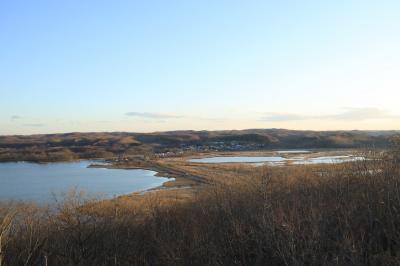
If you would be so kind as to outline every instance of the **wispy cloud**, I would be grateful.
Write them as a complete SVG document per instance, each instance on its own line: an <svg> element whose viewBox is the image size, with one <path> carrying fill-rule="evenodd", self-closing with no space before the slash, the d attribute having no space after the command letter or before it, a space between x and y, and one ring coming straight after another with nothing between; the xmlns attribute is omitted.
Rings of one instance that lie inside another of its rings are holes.
<svg viewBox="0 0 400 266"><path fill-rule="evenodd" d="M11 119L12 121L22 119L22 117L17 115L13 115L12 117L11 115Z"/></svg>
<svg viewBox="0 0 400 266"><path fill-rule="evenodd" d="M376 108L344 108L342 113L327 115L305 115L290 113L266 113L261 119L262 121L279 122L289 121L310 120L339 120L356 121L374 119L400 119L400 116L393 115L380 109Z"/></svg>
<svg viewBox="0 0 400 266"><path fill-rule="evenodd" d="M124 115L132 117L136 117L148 119L176 119L183 118L183 116L174 115L161 113L157 113L139 112L128 112Z"/></svg>
<svg viewBox="0 0 400 266"><path fill-rule="evenodd" d="M337 120L360 120L375 119L396 118L396 116L394 116L380 109L376 108L345 108L345 112L338 114L330 116L326 116L326 118L329 118Z"/></svg>
<svg viewBox="0 0 400 266"><path fill-rule="evenodd" d="M181 115L162 113L141 112L128 112L124 114L130 117L143 118L141 119L151 120L151 122L167 122L168 119L183 119L200 120L211 121L220 122L228 120L226 119L228 118L212 117L206 117L194 115Z"/></svg>
<svg viewBox="0 0 400 266"><path fill-rule="evenodd" d="M24 124L24 126L29 127L44 127L45 125L46 124L36 123L32 123L28 124Z"/></svg>
<svg viewBox="0 0 400 266"><path fill-rule="evenodd" d="M296 114L290 113L266 113L264 117L261 118L261 120L266 121L289 121L306 120L310 118L309 116L304 116Z"/></svg>

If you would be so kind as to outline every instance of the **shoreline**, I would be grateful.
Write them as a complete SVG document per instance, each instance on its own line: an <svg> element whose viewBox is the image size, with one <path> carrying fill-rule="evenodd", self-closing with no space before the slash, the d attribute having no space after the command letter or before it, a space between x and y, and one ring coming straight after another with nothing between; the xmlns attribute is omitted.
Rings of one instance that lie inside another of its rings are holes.
<svg viewBox="0 0 400 266"><path fill-rule="evenodd" d="M230 151L216 152L204 152L185 156L158 158L142 159L132 158L118 162L108 158L103 158L83 159L52 162L41 162L19 161L14 163L22 162L42 164L57 163L64 163L88 161L87 168L95 168L127 170L131 170L140 169L154 172L154 176L169 178L163 184L141 191L134 191L116 196L116 198L123 198L160 192L173 192L180 193L186 190L197 190L204 185L209 184L212 179L219 180L223 176L235 175L236 171L242 171L246 172L251 169L250 164L233 162L233 163L214 164L190 162L190 159L197 158L235 156L281 156L285 158L295 157L301 155L306 158L318 156L336 155L362 152L362 150L352 149L336 149L322 150L310 149L306 151L302 149L299 153L293 152L297 150L284 150L289 152L283 153L278 150L238 151L234 152ZM103 200L113 200L113 198L107 198Z"/></svg>

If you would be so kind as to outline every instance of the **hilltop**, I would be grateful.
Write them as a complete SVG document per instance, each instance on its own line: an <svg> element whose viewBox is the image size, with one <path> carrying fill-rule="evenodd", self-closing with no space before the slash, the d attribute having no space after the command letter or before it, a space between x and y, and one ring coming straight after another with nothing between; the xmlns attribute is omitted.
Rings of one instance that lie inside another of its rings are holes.
<svg viewBox="0 0 400 266"><path fill-rule="evenodd" d="M392 138L400 134L400 131L302 131L279 129L250 129L246 130L206 131L174 131L149 133L107 132L97 133L72 133L24 136L20 135L10 136L0 136L0 161L63 161L79 159L108 158L119 156L136 155L154 155L166 153L175 154L203 151L236 151L276 149L314 149L363 148L367 147L386 148L390 146Z"/></svg>

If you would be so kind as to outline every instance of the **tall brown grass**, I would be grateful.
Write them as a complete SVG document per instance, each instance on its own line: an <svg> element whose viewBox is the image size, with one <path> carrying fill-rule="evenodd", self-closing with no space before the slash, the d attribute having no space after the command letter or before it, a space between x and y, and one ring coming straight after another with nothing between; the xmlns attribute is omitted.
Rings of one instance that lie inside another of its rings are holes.
<svg viewBox="0 0 400 266"><path fill-rule="evenodd" d="M154 198L145 211L122 204L115 200L112 204L104 205L72 195L53 209L40 208L30 204L3 203L0 209L0 232L2 236L2 257L4 265L400 265L400 170L398 157L394 155L359 162L328 166L307 166L255 169L254 174L245 176L227 176L225 182L216 181L190 202L162 205Z"/></svg>

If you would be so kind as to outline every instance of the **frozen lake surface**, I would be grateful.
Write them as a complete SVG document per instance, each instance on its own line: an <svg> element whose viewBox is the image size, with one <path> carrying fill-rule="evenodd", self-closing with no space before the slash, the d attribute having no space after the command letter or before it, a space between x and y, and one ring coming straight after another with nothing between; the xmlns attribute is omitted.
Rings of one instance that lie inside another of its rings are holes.
<svg viewBox="0 0 400 266"><path fill-rule="evenodd" d="M241 156L232 156L210 157L205 158L193 159L189 160L190 162L199 163L252 163L256 166L260 166L265 164L272 165L284 165L286 162L298 165L307 164L329 164L349 162L362 160L365 158L363 157L348 155L344 156L332 156L310 157L299 157L301 156L285 158L280 156L263 157ZM290 153L305 153L305 151L291 151ZM285 151L281 153L287 153L289 152Z"/></svg>
<svg viewBox="0 0 400 266"><path fill-rule="evenodd" d="M294 161L293 164L329 164L340 163L357 161L364 160L364 157L354 156L349 156L327 156L311 158L306 159L299 161Z"/></svg>
<svg viewBox="0 0 400 266"><path fill-rule="evenodd" d="M196 159L191 159L190 162L201 163L248 163L267 162L280 162L288 160L284 158L279 156L263 157L257 157L237 156L228 156L226 157L212 157Z"/></svg>
<svg viewBox="0 0 400 266"><path fill-rule="evenodd" d="M282 151L277 151L277 153L282 154L299 154L308 153L311 151L305 150L280 150Z"/></svg>

